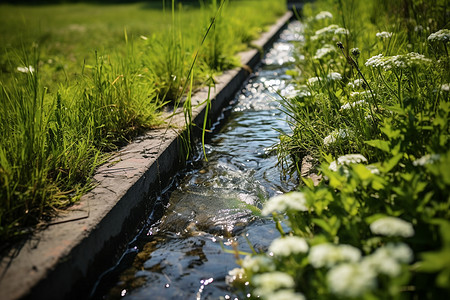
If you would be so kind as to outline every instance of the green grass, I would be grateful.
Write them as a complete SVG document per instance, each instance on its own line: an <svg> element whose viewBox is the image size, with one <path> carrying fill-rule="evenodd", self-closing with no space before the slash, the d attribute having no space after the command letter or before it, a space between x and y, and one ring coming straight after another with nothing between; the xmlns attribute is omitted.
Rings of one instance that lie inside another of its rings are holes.
<svg viewBox="0 0 450 300"><path fill-rule="evenodd" d="M161 114L163 106L169 103L177 106L182 98L200 86L209 83L215 75L240 63L235 54L249 46L249 42L255 38L285 10L285 1L265 0L261 1L201 1L195 5L191 2L182 5L171 1L144 3L122 4L74 4L29 6L19 5L0 5L0 111L0 238L2 242L27 232L40 222L52 217L54 212L73 203L90 187L90 179L95 169L110 152L127 143L135 136L156 126L165 126ZM185 104L188 116L190 106Z"/></svg>
<svg viewBox="0 0 450 300"><path fill-rule="evenodd" d="M284 110L290 117L293 133L280 135L279 159L292 172L299 170L304 156L315 157L314 171L323 177L316 187L310 178L302 178L297 192L270 199L261 212L273 216L281 237L272 243L267 253L253 253L239 262L242 267L235 283L244 295L251 294L253 299L273 299L282 296L287 299L301 299L300 292L308 299L447 299L450 293L450 122L450 61L448 50L450 34L445 1L389 1L319 0L304 6L305 38L297 50L304 56L289 73L297 85L298 96L283 100ZM287 277L276 287L277 279ZM274 283L269 287L262 278Z"/></svg>
<svg viewBox="0 0 450 300"><path fill-rule="evenodd" d="M0 5L0 42L3 46L0 52L1 81L7 81L20 63L23 48L28 52L31 45L38 45L40 53L41 76L44 84L54 91L61 82L75 80L80 73L84 64L95 65L95 51L103 55L123 55L127 49L124 36L125 29L129 39L139 48L143 44L147 44L148 48L139 49L143 51L156 51L155 56L148 59L159 60L160 65L164 63L160 52L166 55L164 47L173 46L173 41L166 42L168 32L172 31L182 43L184 54L189 56L196 49L213 14L211 4L197 5L175 5L176 20L172 20L171 1L165 1L166 8L162 10L162 2L123 4L106 4L98 5L82 3L74 4L30 6L10 5ZM284 10L283 1L231 1L224 10L220 27L222 31L211 37L214 47L206 47L202 55L208 63L216 63L216 68L221 69L217 61L224 60L224 66L236 63L232 57L237 51L245 48L249 42L265 29ZM221 52L212 58L215 47ZM154 71L160 71L160 66L156 66ZM148 39L146 43L140 37ZM184 64L190 64L188 59Z"/></svg>

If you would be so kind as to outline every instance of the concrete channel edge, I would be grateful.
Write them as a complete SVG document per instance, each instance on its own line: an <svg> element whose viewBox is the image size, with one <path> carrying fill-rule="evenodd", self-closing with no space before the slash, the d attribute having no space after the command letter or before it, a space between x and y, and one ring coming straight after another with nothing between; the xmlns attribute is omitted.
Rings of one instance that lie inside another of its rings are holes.
<svg viewBox="0 0 450 300"><path fill-rule="evenodd" d="M105 164L99 168L94 177L97 186L43 230L38 231L21 245L0 260L0 300L27 299L86 299L101 272L112 265L121 250L119 245L131 240L136 233L128 228L136 228L155 203L148 200L153 198L168 184L170 179L182 166L180 159L180 135L184 127L184 117L181 112L171 119L169 129L151 130L122 149ZM227 71L216 80L216 85L211 92L212 103L208 118L215 121L249 75L248 68L253 69L261 59L262 53L254 48L240 54L242 64L246 68L237 68ZM293 17L292 12L288 11L266 32L257 40L253 42L256 48L266 50ZM202 126L206 104L202 104L207 97L208 88L203 88L194 94L192 98L194 124Z"/></svg>

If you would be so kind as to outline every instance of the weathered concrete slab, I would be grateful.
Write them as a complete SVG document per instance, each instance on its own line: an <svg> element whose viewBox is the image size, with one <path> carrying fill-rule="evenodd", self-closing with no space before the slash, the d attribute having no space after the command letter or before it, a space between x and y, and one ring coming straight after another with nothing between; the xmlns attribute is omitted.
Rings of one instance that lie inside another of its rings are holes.
<svg viewBox="0 0 450 300"><path fill-rule="evenodd" d="M182 165L180 158L181 143L179 138L184 122L184 117L181 112L170 119L170 128L164 129L152 130L115 154L109 162L100 167L94 177L97 185L76 204L56 219L46 228L38 232L18 249L12 250L8 257L3 257L0 262L0 299L86 299L96 279L102 271L113 264L125 241L129 241L135 234L134 230L153 207L153 200ZM256 50L250 50L241 54L242 64L249 67L232 69L218 78L212 92L212 106L209 119L216 119L223 108L234 95L248 75L247 68L254 68L261 58L261 53ZM289 11L254 44L263 49L270 44L293 15ZM194 123L200 126L203 121L206 104L202 104L206 98L207 92L206 88L193 95Z"/></svg>

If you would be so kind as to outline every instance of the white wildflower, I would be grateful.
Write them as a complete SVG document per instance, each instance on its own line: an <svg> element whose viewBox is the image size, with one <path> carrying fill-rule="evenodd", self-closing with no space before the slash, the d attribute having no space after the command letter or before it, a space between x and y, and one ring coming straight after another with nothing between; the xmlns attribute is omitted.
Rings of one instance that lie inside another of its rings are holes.
<svg viewBox="0 0 450 300"><path fill-rule="evenodd" d="M373 271L361 264L340 264L329 271L327 275L327 282L331 292L339 296L354 298L363 296L367 292L375 288L376 286L376 275Z"/></svg>
<svg viewBox="0 0 450 300"><path fill-rule="evenodd" d="M390 243L385 246L378 248L373 254L366 256L361 263L365 265L369 268L378 273L387 275L391 277L396 277L400 275L401 271L401 263L405 264L411 262L413 258L413 253L409 246L403 243L398 243L396 244Z"/></svg>
<svg viewBox="0 0 450 300"><path fill-rule="evenodd" d="M364 80L362 79L357 79L352 82L349 82L348 85L350 87L353 89L359 88L363 86L364 82Z"/></svg>
<svg viewBox="0 0 450 300"><path fill-rule="evenodd" d="M428 36L428 40L431 42L449 42L450 40L450 30L448 29L442 29L434 33L430 34L430 36Z"/></svg>
<svg viewBox="0 0 450 300"><path fill-rule="evenodd" d="M320 59L328 55L336 52L336 50L334 46L327 44L323 47L321 48L316 51L316 56L315 54L314 59Z"/></svg>
<svg viewBox="0 0 450 300"><path fill-rule="evenodd" d="M413 165L416 166L423 166L434 163L440 159L440 155L438 154L426 154L420 158L414 161L413 160Z"/></svg>
<svg viewBox="0 0 450 300"><path fill-rule="evenodd" d="M383 247L383 251L386 251L387 255L394 258L401 263L411 263L413 259L413 252L409 246L407 244L403 243L388 243L387 245Z"/></svg>
<svg viewBox="0 0 450 300"><path fill-rule="evenodd" d="M406 69L408 65L407 61L403 55L395 55L397 56L386 57L385 59L384 66L383 66L385 70L388 70L394 68L402 69Z"/></svg>
<svg viewBox="0 0 450 300"><path fill-rule="evenodd" d="M242 267L246 270L248 270L255 273L259 272L274 271L275 267L272 260L268 257L263 255L258 255L256 256L246 256L242 262Z"/></svg>
<svg viewBox="0 0 450 300"><path fill-rule="evenodd" d="M300 293L296 293L293 289L283 289L272 293L260 295L264 298L262 299L273 300L287 300L285 299L294 300L306 300L306 299L304 295Z"/></svg>
<svg viewBox="0 0 450 300"><path fill-rule="evenodd" d="M366 114L368 115L365 115L364 119L368 121L373 121L373 116L370 114Z"/></svg>
<svg viewBox="0 0 450 300"><path fill-rule="evenodd" d="M308 257L310 263L313 267L318 268L326 266L327 267L331 267L341 262L355 262L359 261L361 257L361 253L359 249L349 245L336 245L329 243L323 243L325 244L314 245L310 250Z"/></svg>
<svg viewBox="0 0 450 300"><path fill-rule="evenodd" d="M228 274L225 279L227 284L231 285L235 280L240 281L245 278L245 273L244 269L240 268L234 268L228 272Z"/></svg>
<svg viewBox="0 0 450 300"><path fill-rule="evenodd" d="M414 229L412 224L399 218L395 217L387 216L389 217L384 217L375 221L370 224L370 228L372 233L385 236L398 236L407 238L414 236Z"/></svg>
<svg viewBox="0 0 450 300"><path fill-rule="evenodd" d="M326 11L322 11L318 13L315 17L316 20L328 19L332 19L333 17L333 16L330 12Z"/></svg>
<svg viewBox="0 0 450 300"><path fill-rule="evenodd" d="M347 29L343 28L337 28L334 33L334 34L339 35L348 35L349 33L349 31Z"/></svg>
<svg viewBox="0 0 450 300"><path fill-rule="evenodd" d="M338 168L338 165L336 161L332 161L334 162L331 162L329 166L329 170L336 172L337 172ZM347 171L346 173L348 173Z"/></svg>
<svg viewBox="0 0 450 300"><path fill-rule="evenodd" d="M392 277L397 277L401 272L401 265L394 259L392 257L386 256L386 252L379 248L376 252L368 256L363 259L362 263L375 272L379 274L383 274Z"/></svg>
<svg viewBox="0 0 450 300"><path fill-rule="evenodd" d="M148 40L148 37L144 36L145 35L140 35L140 38L143 40Z"/></svg>
<svg viewBox="0 0 450 300"><path fill-rule="evenodd" d="M332 35L335 34L335 31L340 28L338 25L334 24L328 26L316 31L315 34L316 36L320 36L330 34Z"/></svg>
<svg viewBox="0 0 450 300"><path fill-rule="evenodd" d="M365 167L372 173L372 174L377 175L381 174L380 170L375 166L373 165L369 165Z"/></svg>
<svg viewBox="0 0 450 300"><path fill-rule="evenodd" d="M285 288L292 288L296 285L293 279L290 275L282 272L277 271L273 272L270 272L262 274L255 275L253 278L253 284L257 287L254 292L259 295L265 295L273 292L280 289Z"/></svg>
<svg viewBox="0 0 450 300"><path fill-rule="evenodd" d="M367 163L367 160L363 155L359 154L348 154L346 155L340 156L337 161L338 161L338 164L345 165L361 163Z"/></svg>
<svg viewBox="0 0 450 300"><path fill-rule="evenodd" d="M392 37L393 33L391 32L382 31L384 32L380 32L376 33L376 37L383 39L387 39L391 37Z"/></svg>
<svg viewBox="0 0 450 300"><path fill-rule="evenodd" d="M360 100L358 101L347 103L343 105L342 105L340 109L343 110L347 110L353 108L355 108L357 106L362 106L368 103L364 100Z"/></svg>
<svg viewBox="0 0 450 300"><path fill-rule="evenodd" d="M310 91L306 90L303 89L303 90L298 91L296 96L300 98L308 97L312 95L311 94Z"/></svg>
<svg viewBox="0 0 450 300"><path fill-rule="evenodd" d="M368 161L367 160L363 155L359 154L346 154L348 155L340 156L337 160L330 163L329 169L336 172L338 170L338 166L345 166L353 164L361 163L365 163Z"/></svg>
<svg viewBox="0 0 450 300"><path fill-rule="evenodd" d="M441 91L449 92L450 90L450 83L445 83L447 84L442 84L441 87Z"/></svg>
<svg viewBox="0 0 450 300"><path fill-rule="evenodd" d="M344 139L348 137L351 133L351 132L345 129L340 129L332 132L327 136L325 137L323 141L325 146L329 146L334 143L339 139Z"/></svg>
<svg viewBox="0 0 450 300"><path fill-rule="evenodd" d="M336 138L334 134L329 134L331 135L326 136L323 141L324 145L327 146L336 142Z"/></svg>
<svg viewBox="0 0 450 300"><path fill-rule="evenodd" d="M377 68L380 67L382 67L384 63L383 62L383 54L379 54L370 58L366 61L365 66Z"/></svg>
<svg viewBox="0 0 450 300"><path fill-rule="evenodd" d="M312 35L310 39L313 41L317 40L321 37L317 35L313 35L313 37Z"/></svg>
<svg viewBox="0 0 450 300"><path fill-rule="evenodd" d="M335 81L342 80L342 75L340 73L334 72L332 72L327 75L327 79L331 81Z"/></svg>
<svg viewBox="0 0 450 300"><path fill-rule="evenodd" d="M366 97L371 95L370 91L366 90L367 91L356 92L352 92L350 93L350 97L354 98L361 97Z"/></svg>
<svg viewBox="0 0 450 300"><path fill-rule="evenodd" d="M312 85L320 81L320 78L318 77L313 77L308 79L308 84Z"/></svg>
<svg viewBox="0 0 450 300"><path fill-rule="evenodd" d="M29 65L28 67L17 67L17 71L24 73L33 73L35 70L33 66Z"/></svg>
<svg viewBox="0 0 450 300"><path fill-rule="evenodd" d="M308 211L307 202L306 204L306 199L303 193L299 192L290 192L284 194L275 196L269 199L264 205L262 212L263 215L268 215L274 212L284 212L288 210L301 211Z"/></svg>
<svg viewBox="0 0 450 300"><path fill-rule="evenodd" d="M269 252L272 252L276 256L289 256L293 254L304 253L308 251L309 247L305 239L300 237L292 236L289 236L276 239L272 242L269 248Z"/></svg>
<svg viewBox="0 0 450 300"><path fill-rule="evenodd" d="M411 67L419 66L424 65L430 65L432 62L432 60L428 58L426 58L423 54L419 54L415 52L411 52L405 55L408 61L408 66Z"/></svg>
<svg viewBox="0 0 450 300"><path fill-rule="evenodd" d="M372 57L367 60L365 64L366 66L376 68L383 68L384 70L397 69L402 69L411 68L430 65L432 61L421 54L414 52L412 52L405 55L388 56L384 58L382 54L380 54Z"/></svg>
<svg viewBox="0 0 450 300"><path fill-rule="evenodd" d="M329 170L336 172L337 172L338 168L338 165L336 161L332 161L334 162L331 162L329 166Z"/></svg>

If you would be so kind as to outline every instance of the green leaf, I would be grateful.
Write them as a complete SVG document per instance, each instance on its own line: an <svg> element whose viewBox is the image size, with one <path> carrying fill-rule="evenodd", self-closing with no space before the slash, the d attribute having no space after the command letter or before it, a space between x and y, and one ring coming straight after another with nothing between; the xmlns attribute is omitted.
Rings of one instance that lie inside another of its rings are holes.
<svg viewBox="0 0 450 300"><path fill-rule="evenodd" d="M310 178L301 177L301 178L304 183L308 188L313 189L314 187L314 181Z"/></svg>
<svg viewBox="0 0 450 300"><path fill-rule="evenodd" d="M436 284L440 287L448 289L450 286L450 222L446 220L440 219L435 219L430 223L439 225L442 242L442 246L440 250L436 251L430 251L419 254L422 260L416 264L417 271L421 272L432 273L438 273L438 276L436 278Z"/></svg>
<svg viewBox="0 0 450 300"><path fill-rule="evenodd" d="M391 170L398 164L400 160L403 156L403 154L401 153L399 153L387 161L383 163L382 167L382 171L386 173L387 173Z"/></svg>
<svg viewBox="0 0 450 300"><path fill-rule="evenodd" d="M390 143L387 141L376 139L377 140L373 140L365 141L363 142L371 146L379 149L385 152L390 153Z"/></svg>
<svg viewBox="0 0 450 300"><path fill-rule="evenodd" d="M399 129L395 130L391 128L393 127L388 123L386 122L382 128L381 129L382 132L391 140L400 136L401 131Z"/></svg>
<svg viewBox="0 0 450 300"><path fill-rule="evenodd" d="M379 214L375 214L371 216L365 218L366 223L369 224L370 224L379 219L386 217L386 215L385 214L377 213Z"/></svg>
<svg viewBox="0 0 450 300"><path fill-rule="evenodd" d="M325 219L319 219L315 218L311 220L313 223L319 226L327 233L332 237L335 237L340 227L341 223L341 222L336 216L332 216L332 217Z"/></svg>
<svg viewBox="0 0 450 300"><path fill-rule="evenodd" d="M383 189L384 187L384 186L380 181L376 180L375 180L373 181L372 182L372 188L378 191Z"/></svg>
<svg viewBox="0 0 450 300"><path fill-rule="evenodd" d="M296 70L292 69L291 70L287 70L286 73L286 75L293 77L297 77L299 74L300 73Z"/></svg>
<svg viewBox="0 0 450 300"><path fill-rule="evenodd" d="M393 112L399 113L400 114L404 114L404 110L398 105L394 105L396 106L386 106L387 109Z"/></svg>
<svg viewBox="0 0 450 300"><path fill-rule="evenodd" d="M373 177L374 176L371 171L364 166L365 165L359 164L354 166L353 165L353 169L358 176L361 180L367 180Z"/></svg>

